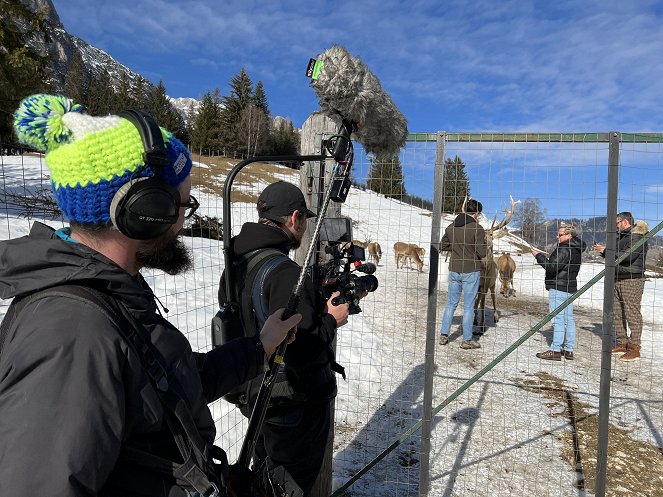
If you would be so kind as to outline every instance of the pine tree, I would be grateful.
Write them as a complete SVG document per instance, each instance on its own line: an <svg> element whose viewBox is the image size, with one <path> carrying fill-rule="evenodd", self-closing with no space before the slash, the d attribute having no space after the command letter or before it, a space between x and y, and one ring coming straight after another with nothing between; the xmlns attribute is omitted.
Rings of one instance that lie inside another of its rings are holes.
<svg viewBox="0 0 663 497"><path fill-rule="evenodd" d="M367 187L375 192L383 194L387 197L395 198L399 199L406 194L402 169L398 155L390 156L381 156L379 155L371 159L371 166L367 183Z"/></svg>
<svg viewBox="0 0 663 497"><path fill-rule="evenodd" d="M100 76L93 78L90 84L88 95L88 103L87 110L92 115L101 116L108 115L111 111L115 95L108 73L102 72Z"/></svg>
<svg viewBox="0 0 663 497"><path fill-rule="evenodd" d="M201 101L197 112L195 116L192 120L191 133L191 145L194 152L205 153L209 153L220 150L221 109L219 92L216 88L213 94L206 92Z"/></svg>
<svg viewBox="0 0 663 497"><path fill-rule="evenodd" d="M66 72L63 94L76 102L86 106L88 105L88 76L85 70L84 63L80 52L76 51L71 60Z"/></svg>
<svg viewBox="0 0 663 497"><path fill-rule="evenodd" d="M457 213L461 211L462 205L465 198L470 196L469 179L465 170L465 164L457 154L454 159L447 158L445 161L443 176L443 187L442 212Z"/></svg>
<svg viewBox="0 0 663 497"><path fill-rule="evenodd" d="M184 119L177 109L175 109L166 94L166 89L161 79L157 86L151 91L147 104L147 111L155 120L160 126L167 129L177 136L177 138L185 142L189 141Z"/></svg>
<svg viewBox="0 0 663 497"><path fill-rule="evenodd" d="M294 155L298 153L300 139L298 134L290 120L279 120L274 127L273 140L273 151L275 155Z"/></svg>
<svg viewBox="0 0 663 497"><path fill-rule="evenodd" d="M242 113L248 104L252 103L254 95L252 82L250 78L243 67L239 74L233 77L230 83L230 95L222 98L224 106L222 116L223 126L221 130L221 137L222 145L228 150L233 152L239 150L242 145L246 146L247 139L240 140L238 134L238 130L242 117Z"/></svg>
<svg viewBox="0 0 663 497"><path fill-rule="evenodd" d="M152 84L147 80L141 76L139 76L136 82L131 88L130 92L132 104L133 107L142 110L147 111L148 103L149 96L151 93Z"/></svg>
<svg viewBox="0 0 663 497"><path fill-rule="evenodd" d="M116 113L135 107L131 92L131 83L127 73L123 72L120 77L117 87L115 98L112 105L111 112Z"/></svg>
<svg viewBox="0 0 663 497"><path fill-rule="evenodd" d="M256 106L259 109L269 118L270 114L267 98L262 81L258 81L256 85L255 90L253 97L253 102Z"/></svg>

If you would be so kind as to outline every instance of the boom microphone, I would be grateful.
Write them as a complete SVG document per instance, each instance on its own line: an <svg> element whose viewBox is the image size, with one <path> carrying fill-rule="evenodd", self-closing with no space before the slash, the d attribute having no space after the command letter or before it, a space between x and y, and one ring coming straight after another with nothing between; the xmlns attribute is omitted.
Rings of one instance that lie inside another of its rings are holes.
<svg viewBox="0 0 663 497"><path fill-rule="evenodd" d="M322 111L339 124L344 121L350 121L358 125L353 134L367 152L372 152L380 156L390 156L396 154L405 143L407 136L407 120L397 108L389 96L382 88L377 78L360 59L350 55L346 49L337 44L325 51L309 64L309 75L313 78L311 85L319 98Z"/></svg>

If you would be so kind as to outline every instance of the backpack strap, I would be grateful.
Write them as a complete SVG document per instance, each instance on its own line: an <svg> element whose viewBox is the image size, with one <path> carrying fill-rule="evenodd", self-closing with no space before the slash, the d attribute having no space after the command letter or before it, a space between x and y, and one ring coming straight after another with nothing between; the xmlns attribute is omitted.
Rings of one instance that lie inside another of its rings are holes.
<svg viewBox="0 0 663 497"><path fill-rule="evenodd" d="M127 315L128 311L110 295L85 285L61 285L40 291L13 301L3 322L0 334L0 346L7 335L9 328L23 308L33 301L50 296L62 296L86 302L94 306L112 322L133 351L137 354L143 367L154 386L161 402L165 409L165 418L184 462L179 464L163 459L144 451L126 446L122 448L122 459L172 477L180 484L196 490L204 497L219 496L219 489L216 483L208 479L208 472L213 473L218 483L222 483L223 474L227 472L227 460L222 450L215 447L213 451L216 458L221 461L220 465L214 463L205 443L199 433L189 407L182 394L182 389L177 380L169 374L160 353L151 342L147 330L133 318Z"/></svg>
<svg viewBox="0 0 663 497"><path fill-rule="evenodd" d="M253 315L253 325L254 331L250 336L256 335L265 323L269 313L269 305L264 289L265 282L271 271L291 259L279 251L274 249L264 249L250 259L247 265L246 278L243 292L240 298L242 305L243 314L246 324L250 320L249 316ZM248 312L250 308L253 312Z"/></svg>
<svg viewBox="0 0 663 497"><path fill-rule="evenodd" d="M242 325L242 335L248 337L257 336L268 316L268 306L262 292L265 280L270 272L281 264L291 260L284 253L276 249L266 248L252 251L243 255L233 266L235 273L234 280L237 285L236 290ZM250 393L254 388L255 380L251 380L224 394L224 399L233 404L246 405L249 401ZM259 305L256 310L256 301Z"/></svg>

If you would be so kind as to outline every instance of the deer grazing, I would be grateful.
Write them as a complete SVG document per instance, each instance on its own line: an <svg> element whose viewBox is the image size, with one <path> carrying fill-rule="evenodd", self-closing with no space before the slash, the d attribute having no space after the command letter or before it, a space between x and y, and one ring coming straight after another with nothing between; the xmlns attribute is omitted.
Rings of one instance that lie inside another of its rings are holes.
<svg viewBox="0 0 663 497"><path fill-rule="evenodd" d="M494 322L498 324L499 318L499 313L496 306L495 288L498 271L498 266L494 259L493 252L493 240L505 236L509 231L505 228L511 220L516 206L521 200L514 201L512 196L510 196L511 208L503 210L507 216L495 226L496 216L494 218L491 228L486 231L487 255L481 262L480 284L475 304L475 315L474 324L479 326L480 333L485 333L485 302L487 293L490 291L493 305L493 312ZM465 203L464 202L462 211L464 212Z"/></svg>
<svg viewBox="0 0 663 497"><path fill-rule="evenodd" d="M402 263L401 267L403 267L408 259L415 263L419 272L423 272L423 263L422 259L425 249L421 248L414 244L410 244L405 242L396 242L393 246L394 254L397 268L399 267L399 263L402 259Z"/></svg>
<svg viewBox="0 0 663 497"><path fill-rule="evenodd" d="M367 246L368 256L368 261L373 260L377 266L381 258L382 254L381 248L378 242L368 242Z"/></svg>
<svg viewBox="0 0 663 497"><path fill-rule="evenodd" d="M507 298L512 295L515 297L516 291L513 285L513 279L516 268L516 264L508 252L503 252L497 261L497 267L501 283L501 287L500 294Z"/></svg>

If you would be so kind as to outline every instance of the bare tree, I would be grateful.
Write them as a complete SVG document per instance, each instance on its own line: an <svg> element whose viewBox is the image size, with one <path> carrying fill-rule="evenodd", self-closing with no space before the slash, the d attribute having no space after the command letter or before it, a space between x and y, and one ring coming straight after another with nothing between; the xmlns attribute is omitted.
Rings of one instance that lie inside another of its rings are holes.
<svg viewBox="0 0 663 497"><path fill-rule="evenodd" d="M263 149L269 134L269 120L266 114L254 104L248 104L241 113L241 119L238 128L238 137L245 149L247 156L253 156Z"/></svg>
<svg viewBox="0 0 663 497"><path fill-rule="evenodd" d="M514 216L515 225L520 228L522 238L529 243L535 246L542 246L546 244L545 235L545 210L541 207L541 203L540 199L532 198L527 198L522 202L522 206Z"/></svg>

